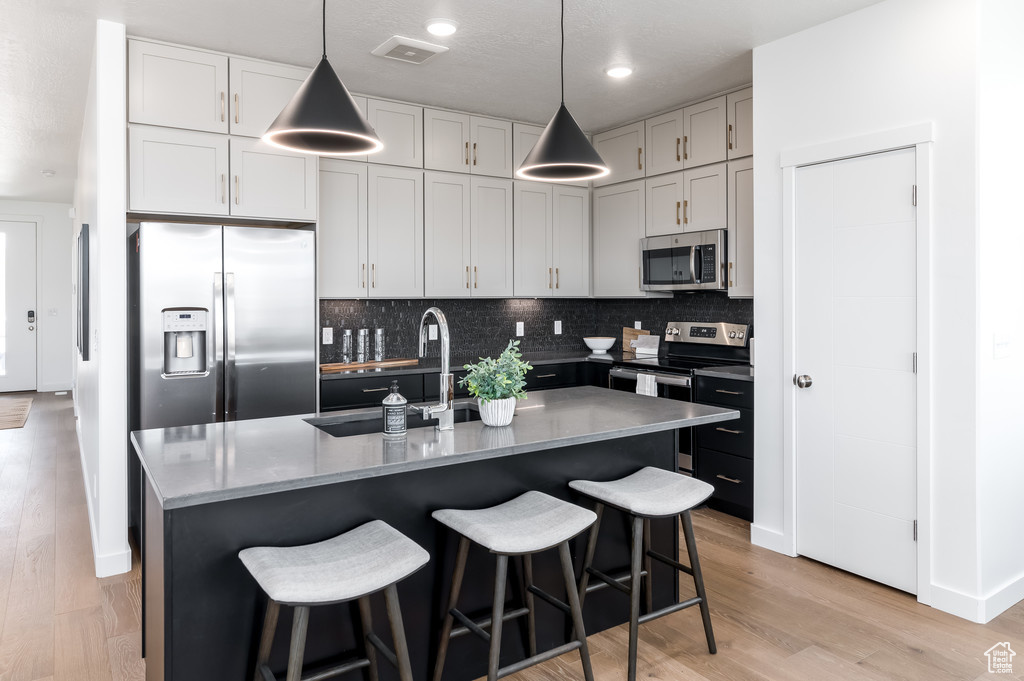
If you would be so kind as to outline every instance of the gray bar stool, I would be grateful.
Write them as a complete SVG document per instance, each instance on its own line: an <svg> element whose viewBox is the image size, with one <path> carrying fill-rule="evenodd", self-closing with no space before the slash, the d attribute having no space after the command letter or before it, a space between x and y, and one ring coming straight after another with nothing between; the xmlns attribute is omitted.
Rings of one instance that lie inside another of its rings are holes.
<svg viewBox="0 0 1024 681"><path fill-rule="evenodd" d="M433 512L433 517L460 535L450 594L433 675L434 681L440 681L450 639L472 632L489 644L488 681L492 681L579 648L585 681L594 681L568 541L592 525L597 516L591 511L536 491L530 491L508 502L489 508L477 510L444 509ZM491 617L474 621L456 608L471 540L496 554L497 561ZM571 616L575 636L573 641L542 653L537 654L533 606L533 595ZM531 555L557 546L567 593L568 605L532 584ZM503 621L528 616L529 658L499 669L500 647ZM504 611L508 557L523 556L526 606L509 612ZM456 618L462 625L452 629Z"/></svg>
<svg viewBox="0 0 1024 681"><path fill-rule="evenodd" d="M257 656L255 681L275 681L275 677L267 665L276 629L280 605L295 606L286 681L301 681L309 607L358 600L362 632L362 658L351 660L332 668L318 671L308 678L323 679L368 667L371 681L378 679L376 649L398 669L401 681L412 681L408 649L398 599L396 584L425 565L430 555L416 543L382 521L375 520L331 539L309 545L289 547L255 547L242 550L238 556L269 599ZM395 650L391 651L373 632L369 596L383 590Z"/></svg>
<svg viewBox="0 0 1024 681"><path fill-rule="evenodd" d="M635 681L639 623L644 623L695 605L700 607L709 653L717 652L689 510L709 498L715 489L708 483L667 470L646 467L620 480L604 482L577 480L568 483L571 488L595 500L597 519L592 529L586 550L579 588L579 601L583 602L587 593L611 586L631 596L629 639L628 681ZM632 521L630 571L628 577L629 586L592 566L604 506L610 506L630 514ZM692 576L697 596L652 612L651 558ZM679 516L690 562L688 566L650 549L650 518ZM640 585L642 578L645 588L646 614L640 616ZM590 576L601 582L588 586Z"/></svg>

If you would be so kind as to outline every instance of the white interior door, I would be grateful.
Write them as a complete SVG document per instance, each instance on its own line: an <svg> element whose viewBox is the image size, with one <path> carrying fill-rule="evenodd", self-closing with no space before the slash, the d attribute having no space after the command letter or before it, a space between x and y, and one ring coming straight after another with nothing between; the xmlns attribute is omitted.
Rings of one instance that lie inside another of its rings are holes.
<svg viewBox="0 0 1024 681"><path fill-rule="evenodd" d="M2 269L0 276L0 363L0 392L19 391L32 391L36 389L36 331L38 324L36 305L36 225L31 222L16 222L0 221L0 262Z"/></svg>
<svg viewBox="0 0 1024 681"><path fill-rule="evenodd" d="M795 364L797 375L810 377L810 386L796 389L797 545L798 553L909 592L917 592L917 567L914 523L916 516L916 210L912 200L915 181L915 150L905 149L799 168L796 173L795 224Z"/></svg>

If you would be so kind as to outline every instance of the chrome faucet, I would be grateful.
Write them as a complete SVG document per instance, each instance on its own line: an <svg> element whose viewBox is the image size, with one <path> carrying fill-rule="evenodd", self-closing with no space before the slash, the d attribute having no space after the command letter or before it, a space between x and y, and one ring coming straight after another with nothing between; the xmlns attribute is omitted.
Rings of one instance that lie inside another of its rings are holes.
<svg viewBox="0 0 1024 681"><path fill-rule="evenodd" d="M424 357L427 339L428 328L426 322L429 315L433 315L439 325L441 346L440 401L437 405L417 407L423 419L438 418L436 428L442 431L454 429L454 377L450 370L450 338L448 325L444 313L436 307L430 307L424 313L419 324L419 336L418 353L420 358Z"/></svg>

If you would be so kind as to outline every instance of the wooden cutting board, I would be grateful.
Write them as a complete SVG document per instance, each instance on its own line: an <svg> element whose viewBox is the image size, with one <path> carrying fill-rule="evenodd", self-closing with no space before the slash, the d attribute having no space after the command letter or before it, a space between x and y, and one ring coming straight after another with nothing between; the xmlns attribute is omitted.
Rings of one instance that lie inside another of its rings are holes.
<svg viewBox="0 0 1024 681"><path fill-rule="evenodd" d="M641 335L650 335L650 331L641 329L640 330L629 327L623 327L622 346L622 351L625 353L635 352L630 345L630 341L634 340Z"/></svg>
<svg viewBox="0 0 1024 681"><path fill-rule="evenodd" d="M414 358L412 359L395 359L357 363L343 363L321 364L320 369L322 374L340 373L346 371L382 368L391 368L405 366L413 366L418 365L419 360Z"/></svg>

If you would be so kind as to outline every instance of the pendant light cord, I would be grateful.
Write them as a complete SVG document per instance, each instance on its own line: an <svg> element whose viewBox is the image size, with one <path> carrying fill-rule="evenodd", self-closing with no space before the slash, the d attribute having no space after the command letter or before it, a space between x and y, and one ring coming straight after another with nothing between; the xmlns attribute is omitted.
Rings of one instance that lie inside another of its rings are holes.
<svg viewBox="0 0 1024 681"><path fill-rule="evenodd" d="M323 0L322 7L322 42L323 50L322 58L326 60L326 0Z"/></svg>
<svg viewBox="0 0 1024 681"><path fill-rule="evenodd" d="M564 0L561 0L561 14L560 18L561 34L560 70L561 96L561 102L564 106L564 45L565 41L564 32Z"/></svg>

